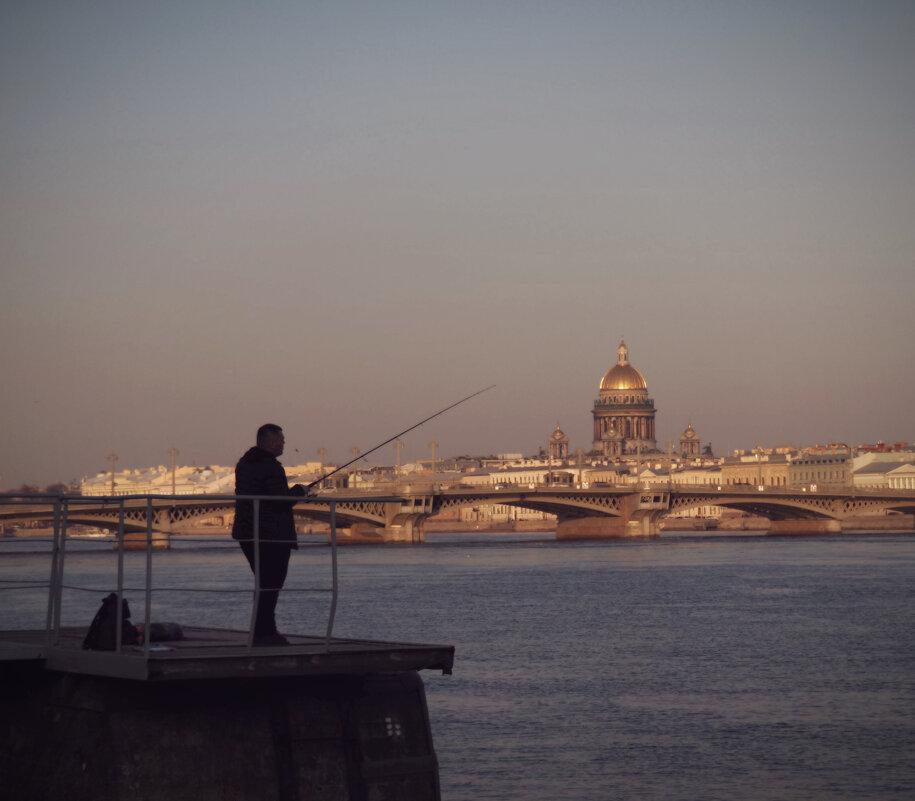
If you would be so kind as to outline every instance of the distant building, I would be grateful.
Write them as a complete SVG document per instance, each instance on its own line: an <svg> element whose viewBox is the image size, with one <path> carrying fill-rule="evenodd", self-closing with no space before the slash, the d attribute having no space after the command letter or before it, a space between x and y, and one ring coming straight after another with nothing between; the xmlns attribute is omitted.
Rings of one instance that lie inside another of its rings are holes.
<svg viewBox="0 0 915 801"><path fill-rule="evenodd" d="M874 450L875 446L859 446L855 449L857 453L852 463L852 469L856 472L866 465L879 462L900 464L915 462L915 450L910 446L902 447L896 450Z"/></svg>
<svg viewBox="0 0 915 801"><path fill-rule="evenodd" d="M82 479L79 492L85 496L95 496L157 494L172 494L174 485L174 493L178 495L209 494L233 494L235 490L234 467L216 466L197 467L193 466L176 466L173 471L170 467L160 465L156 467L129 469L114 473L103 471L94 476ZM290 483L309 483L320 476L321 465L317 461L288 467L286 470Z"/></svg>
<svg viewBox="0 0 915 801"><path fill-rule="evenodd" d="M539 485L558 484L569 485L574 483L576 472L570 468L559 469L556 465L551 469L547 461L539 461L528 466L507 467L496 469L484 468L467 473L460 477L459 484L468 486L493 487L517 487L532 488Z"/></svg>
<svg viewBox="0 0 915 801"><path fill-rule="evenodd" d="M696 485L707 486L718 486L722 484L722 469L720 465L696 465L692 466L685 466L679 470L676 470L673 475L673 483L677 485L686 486Z"/></svg>
<svg viewBox="0 0 915 801"><path fill-rule="evenodd" d="M850 486L850 474L848 453L835 452L831 453L823 452L819 453L801 453L789 463L789 486L796 488L837 489L844 489Z"/></svg>
<svg viewBox="0 0 915 801"><path fill-rule="evenodd" d="M226 494L234 492L234 468L216 466L200 467L178 466L173 470L169 467L161 466L138 469L127 469L114 473L103 471L92 477L83 478L79 492L85 496L135 495L146 494L171 494L173 486L176 495L200 494Z"/></svg>
<svg viewBox="0 0 915 801"><path fill-rule="evenodd" d="M549 451L548 455L551 460L560 460L568 458L569 446L569 437L565 435L557 424L556 428L549 438Z"/></svg>
<svg viewBox="0 0 915 801"><path fill-rule="evenodd" d="M690 422L680 438L680 453L683 458L692 458L700 456L700 442L699 437L693 428Z"/></svg>
<svg viewBox="0 0 915 801"><path fill-rule="evenodd" d="M853 470L852 480L854 488L879 490L888 489L909 489L915 487L915 465L910 461L893 461L875 460L862 465Z"/></svg>
<svg viewBox="0 0 915 801"><path fill-rule="evenodd" d="M620 465L606 465L602 466L592 466L583 471L583 484L587 487L593 487L605 485L613 485L633 483L636 479L635 475L630 475L628 467Z"/></svg>
<svg viewBox="0 0 915 801"><path fill-rule="evenodd" d="M901 465L888 473L888 489L903 489L910 490L915 489L915 465L908 462Z"/></svg>
<svg viewBox="0 0 915 801"><path fill-rule="evenodd" d="M786 487L789 482L789 460L787 454L769 453L757 453L752 455L747 455L730 458L726 458L721 466L721 485L726 486L741 486Z"/></svg>
<svg viewBox="0 0 915 801"><path fill-rule="evenodd" d="M618 362L604 375L600 385L599 396L593 407L593 449L606 457L618 458L624 455L656 450L654 400L648 397L647 384L642 374L628 361L628 348L622 340L618 349Z"/></svg>

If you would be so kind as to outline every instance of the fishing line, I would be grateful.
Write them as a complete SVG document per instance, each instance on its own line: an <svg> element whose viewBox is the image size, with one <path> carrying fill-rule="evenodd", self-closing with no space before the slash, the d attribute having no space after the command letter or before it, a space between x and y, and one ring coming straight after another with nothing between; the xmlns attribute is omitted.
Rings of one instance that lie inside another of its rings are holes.
<svg viewBox="0 0 915 801"><path fill-rule="evenodd" d="M306 485L306 491L326 480L328 478L343 469L366 457L375 451L433 419L463 403L495 387L497 385L491 385L459 400L431 415L419 422L380 443L364 453L332 470L310 484Z"/></svg>

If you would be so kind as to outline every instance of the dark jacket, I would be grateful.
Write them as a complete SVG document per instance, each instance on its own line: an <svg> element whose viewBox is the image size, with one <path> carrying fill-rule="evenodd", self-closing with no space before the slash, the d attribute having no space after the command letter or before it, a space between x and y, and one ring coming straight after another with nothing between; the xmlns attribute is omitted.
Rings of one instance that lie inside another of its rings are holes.
<svg viewBox="0 0 915 801"><path fill-rule="evenodd" d="M304 488L299 485L289 488L284 468L272 453L256 446L251 448L241 457L236 466L236 495L271 496L283 496L288 495L300 497L305 494ZM259 538L261 542L272 540L289 543L291 548L296 548L296 536L292 509L296 500L284 501L260 501L259 528ZM232 533L233 538L240 540L253 540L254 522L254 501L237 500Z"/></svg>

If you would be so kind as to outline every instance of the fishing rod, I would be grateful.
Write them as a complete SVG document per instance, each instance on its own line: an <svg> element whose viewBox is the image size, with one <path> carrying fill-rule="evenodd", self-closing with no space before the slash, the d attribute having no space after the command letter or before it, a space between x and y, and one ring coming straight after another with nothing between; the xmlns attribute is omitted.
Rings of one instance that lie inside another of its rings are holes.
<svg viewBox="0 0 915 801"><path fill-rule="evenodd" d="M453 408L495 387L497 385L491 385L459 400L446 407L384 441L362 454L329 472L306 486L306 492L316 485L321 483L331 476L360 460L366 457L370 454L402 436L419 427L425 423L443 414Z"/></svg>

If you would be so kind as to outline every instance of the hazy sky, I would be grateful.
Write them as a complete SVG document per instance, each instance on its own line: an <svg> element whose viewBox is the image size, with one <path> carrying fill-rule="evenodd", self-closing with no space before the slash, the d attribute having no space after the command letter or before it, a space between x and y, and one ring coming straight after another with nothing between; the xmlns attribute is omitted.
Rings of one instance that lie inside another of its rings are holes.
<svg viewBox="0 0 915 801"><path fill-rule="evenodd" d="M559 422L574 448L591 446L593 402L623 335L656 403L658 444L679 437L689 421L717 453L759 444L913 439L915 247L915 2L596 2L306 2L8 0L0 6L0 421L0 488L65 481L103 470L115 451L119 469L167 463L172 444L187 464L233 464L263 421L278 422L287 430L287 464L314 459L321 443L337 461L370 447L459 398L494 382L497 387L409 435L403 459L427 458L433 436L440 454L536 452ZM395 460L388 446L376 461Z"/></svg>

